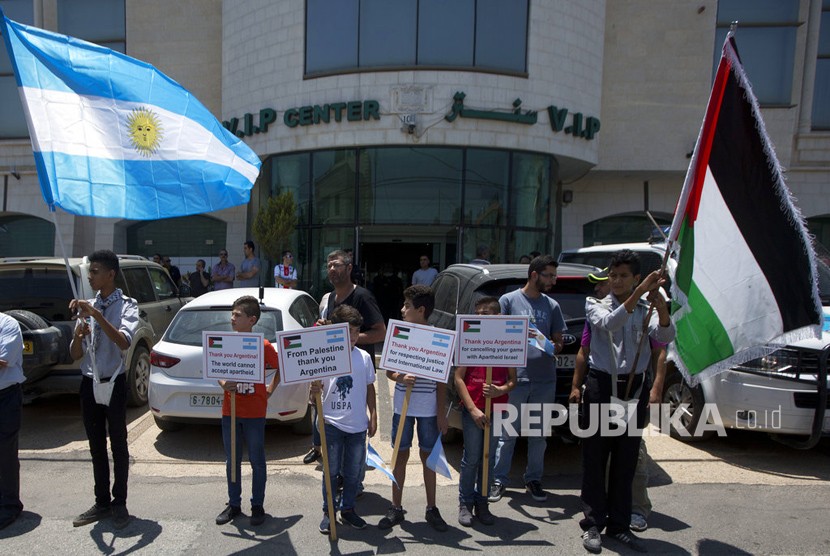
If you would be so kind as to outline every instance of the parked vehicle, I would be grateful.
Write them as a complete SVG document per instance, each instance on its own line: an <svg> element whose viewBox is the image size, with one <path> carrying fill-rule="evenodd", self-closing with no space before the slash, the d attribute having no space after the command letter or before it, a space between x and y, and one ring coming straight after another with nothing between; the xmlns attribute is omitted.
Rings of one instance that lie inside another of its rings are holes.
<svg viewBox="0 0 830 556"><path fill-rule="evenodd" d="M528 264L494 264L485 266L466 264L454 264L441 271L432 285L435 296L435 308L429 320L431 325L449 329L455 328L457 314L474 314L476 300L488 296L499 297L504 294L522 287L527 281ZM571 387L576 356L585 320L585 298L593 293L594 286L587 279L588 274L598 271L596 267L578 264L560 264L558 268L557 281L549 295L559 303L569 330L563 335L564 345L563 351L557 355L557 380L555 401L566 407ZM450 415L449 424L454 428L461 430L460 408L456 406ZM452 397L456 398L454 383L451 377L448 387Z"/></svg>
<svg viewBox="0 0 830 556"><path fill-rule="evenodd" d="M69 355L69 348L75 323L71 318L69 302L74 297L63 258L0 258L0 309L18 320L23 331L24 349L24 392L29 399L46 393L63 392L78 393L81 378L80 361L72 361ZM128 399L129 405L138 406L146 404L151 350L173 317L188 299L182 296L163 267L139 256L119 255L120 271L116 279L116 286L139 303L140 325L131 345L126 352ZM79 296L85 299L93 298L96 292L91 291L88 281L89 262L87 257L69 259L69 265Z"/></svg>
<svg viewBox="0 0 830 556"><path fill-rule="evenodd" d="M819 288L824 311L824 327L821 339L801 341L776 349L770 355L756 359L690 386L673 364L669 363L663 397L664 402L672 405L673 410L682 404L688 404L680 420L682 429L671 425L671 435L679 440L690 441L704 440L716 434L712 429L695 435L701 417L707 416L705 423L713 424L714 415L704 408L704 404L713 404L725 428L757 430L772 434L778 440L798 448L808 448L817 443L822 435L830 434L830 416L826 416L828 382L826 364L830 343L830 253L817 243ZM564 251L558 256L561 262L591 264L606 267L612 254L621 249L630 249L638 253L642 262L641 276L661 267L666 248L663 239L650 242L594 246ZM667 262L670 269L677 263L671 257ZM785 435L797 435L806 438L796 438Z"/></svg>
<svg viewBox="0 0 830 556"><path fill-rule="evenodd" d="M205 293L188 303L175 317L161 340L152 351L149 387L149 405L157 426L164 431L178 430L186 423L220 421L223 392L217 381L203 379L203 354L202 331L231 332L230 313L234 301L244 295L251 295L261 299L262 316L254 327L253 332L262 334L279 350L275 343L277 332L313 326L318 318L318 303L307 293L297 290L263 288L262 299L258 288L236 288ZM266 419L294 425L297 433L307 434L311 432L311 426L307 384L280 385L269 399ZM266 384L274 377L272 372L266 376Z"/></svg>

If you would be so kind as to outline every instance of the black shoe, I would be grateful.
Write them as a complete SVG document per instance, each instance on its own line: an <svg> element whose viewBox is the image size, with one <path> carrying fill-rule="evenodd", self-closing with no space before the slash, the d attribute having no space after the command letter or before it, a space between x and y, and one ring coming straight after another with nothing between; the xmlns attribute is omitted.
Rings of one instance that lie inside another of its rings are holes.
<svg viewBox="0 0 830 556"><path fill-rule="evenodd" d="M379 529L389 529L398 524L404 521L404 517L405 511L402 509L397 509L391 506L387 511L385 515L378 524Z"/></svg>
<svg viewBox="0 0 830 556"><path fill-rule="evenodd" d="M1 530L9 526L16 521L23 511L20 509L16 510L0 517L0 530Z"/></svg>
<svg viewBox="0 0 830 556"><path fill-rule="evenodd" d="M495 518L489 509L489 503L485 500L479 500L474 503L473 512L480 522L485 525L491 525L495 523Z"/></svg>
<svg viewBox="0 0 830 556"><path fill-rule="evenodd" d="M340 511L340 521L356 529L364 529L367 525L366 521L359 516L352 510L348 511Z"/></svg>
<svg viewBox="0 0 830 556"><path fill-rule="evenodd" d="M442 517L437 507L434 507L426 510L425 517L426 521L436 530L440 532L444 532L448 530L448 525Z"/></svg>
<svg viewBox="0 0 830 556"><path fill-rule="evenodd" d="M238 506L233 506L228 504L222 512L217 516L215 521L217 525L223 525L228 523L236 517L241 514L241 508Z"/></svg>
<svg viewBox="0 0 830 556"><path fill-rule="evenodd" d="M112 514L112 509L110 506L104 507L98 507L97 505L93 505L90 509L77 516L73 521L73 527L78 527L90 524L111 516Z"/></svg>
<svg viewBox="0 0 830 556"><path fill-rule="evenodd" d="M526 489L532 496L535 501L539 502L543 502L547 500L547 495L543 489L539 481L529 481L526 485Z"/></svg>
<svg viewBox="0 0 830 556"><path fill-rule="evenodd" d="M309 464L313 463L318 460L321 456L321 454L316 447L312 447L308 453L304 456L303 461L304 464Z"/></svg>
<svg viewBox="0 0 830 556"><path fill-rule="evenodd" d="M595 553L601 553L601 538L597 527L591 527L582 534L583 547L590 552Z"/></svg>
<svg viewBox="0 0 830 556"><path fill-rule="evenodd" d="M629 548L637 552L646 553L647 549L638 537L637 537L631 533L625 532L620 532L607 535L615 539Z"/></svg>
<svg viewBox="0 0 830 556"><path fill-rule="evenodd" d="M118 530L122 529L128 525L130 520L130 515L125 505L120 507L120 505L112 507L112 515L113 527Z"/></svg>
<svg viewBox="0 0 830 556"><path fill-rule="evenodd" d="M250 526L258 526L263 524L265 520L265 514L263 506L259 505L256 505L251 508Z"/></svg>
<svg viewBox="0 0 830 556"><path fill-rule="evenodd" d="M490 489L490 492L488 498L488 502L492 503L497 502L501 499L504 494L506 490L506 486L499 482L494 482Z"/></svg>

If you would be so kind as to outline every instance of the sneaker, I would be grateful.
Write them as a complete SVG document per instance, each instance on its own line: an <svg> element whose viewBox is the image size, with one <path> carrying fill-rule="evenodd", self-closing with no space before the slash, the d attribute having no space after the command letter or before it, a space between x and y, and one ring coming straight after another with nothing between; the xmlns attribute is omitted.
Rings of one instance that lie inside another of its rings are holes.
<svg viewBox="0 0 830 556"><path fill-rule="evenodd" d="M488 498L488 502L494 503L499 501L502 497L506 490L506 486L499 482L494 482L490 489Z"/></svg>
<svg viewBox="0 0 830 556"><path fill-rule="evenodd" d="M402 508L398 509L393 507L390 507L383 518L379 521L378 526L381 529L389 529L398 524L404 521L404 515L406 512Z"/></svg>
<svg viewBox="0 0 830 556"><path fill-rule="evenodd" d="M120 505L112 507L112 515L113 527L118 530L122 529L128 525L130 520L130 515L125 505L120 507Z"/></svg>
<svg viewBox="0 0 830 556"><path fill-rule="evenodd" d="M426 521L436 530L440 532L444 532L448 530L448 525L442 517L437 507L434 507L426 510L425 517Z"/></svg>
<svg viewBox="0 0 830 556"><path fill-rule="evenodd" d="M458 509L458 520L459 524L465 527L471 527L473 523L473 516L471 512L471 508L467 504L461 503Z"/></svg>
<svg viewBox="0 0 830 556"><path fill-rule="evenodd" d="M73 526L77 527L93 523L105 518L112 516L112 508L108 506L106 507L100 507L94 504L92 507L78 516L73 521Z"/></svg>
<svg viewBox="0 0 830 556"><path fill-rule="evenodd" d="M543 502L547 500L547 493L543 490L540 481L529 481L526 485L526 489L528 493L530 493L533 499L538 502Z"/></svg>
<svg viewBox="0 0 830 556"><path fill-rule="evenodd" d="M313 463L318 460L321 456L320 451L316 447L312 447L306 455L304 456L303 461L304 464L309 464Z"/></svg>
<svg viewBox="0 0 830 556"><path fill-rule="evenodd" d="M264 523L265 519L265 514L264 509L262 505L255 505L251 507L250 526L258 526Z"/></svg>
<svg viewBox="0 0 830 556"><path fill-rule="evenodd" d="M632 550L643 553L647 552L646 548L639 538L630 533L624 532L614 533L608 535Z"/></svg>
<svg viewBox="0 0 830 556"><path fill-rule="evenodd" d="M592 527L582 534L582 540L584 548L588 551L594 553L601 553L601 539L599 531L596 527Z"/></svg>
<svg viewBox="0 0 830 556"><path fill-rule="evenodd" d="M366 521L356 514L353 510L347 511L340 511L340 519L341 523L346 524L356 529L364 529L367 525Z"/></svg>
<svg viewBox="0 0 830 556"><path fill-rule="evenodd" d="M231 521L236 517L241 514L241 508L238 506L233 506L228 504L222 512L217 516L215 521L217 525L223 525Z"/></svg>
<svg viewBox="0 0 830 556"><path fill-rule="evenodd" d="M490 525L494 524L495 520L494 516L490 511L488 502L485 500L478 500L474 505L473 511L475 515L482 524L486 525Z"/></svg>
<svg viewBox="0 0 830 556"><path fill-rule="evenodd" d="M641 532L645 531L648 527L646 519L643 515L636 513L632 513L630 520L630 528L632 531Z"/></svg>
<svg viewBox="0 0 830 556"><path fill-rule="evenodd" d="M327 513L325 513L320 523L319 528L320 533L326 535L330 534L330 521Z"/></svg>

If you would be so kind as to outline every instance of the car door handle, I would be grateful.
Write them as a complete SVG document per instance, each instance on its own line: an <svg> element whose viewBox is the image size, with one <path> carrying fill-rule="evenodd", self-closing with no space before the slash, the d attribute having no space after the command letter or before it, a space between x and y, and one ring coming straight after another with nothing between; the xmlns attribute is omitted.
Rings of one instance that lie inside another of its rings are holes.
<svg viewBox="0 0 830 556"><path fill-rule="evenodd" d="M139 313L140 317L144 319L148 318L147 317L147 313L145 310L141 310Z"/></svg>
<svg viewBox="0 0 830 556"><path fill-rule="evenodd" d="M169 305L167 306L166 307L166 312L171 312L172 310L171 306Z"/></svg>

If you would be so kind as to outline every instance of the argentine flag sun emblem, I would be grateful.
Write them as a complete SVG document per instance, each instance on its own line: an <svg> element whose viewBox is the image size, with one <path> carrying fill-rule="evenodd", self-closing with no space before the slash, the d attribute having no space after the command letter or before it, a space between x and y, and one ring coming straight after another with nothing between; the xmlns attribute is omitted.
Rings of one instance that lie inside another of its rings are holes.
<svg viewBox="0 0 830 556"><path fill-rule="evenodd" d="M156 113L144 107L133 109L127 119L128 130L131 143L138 153L148 158L157 151L163 137L163 129L161 122Z"/></svg>

